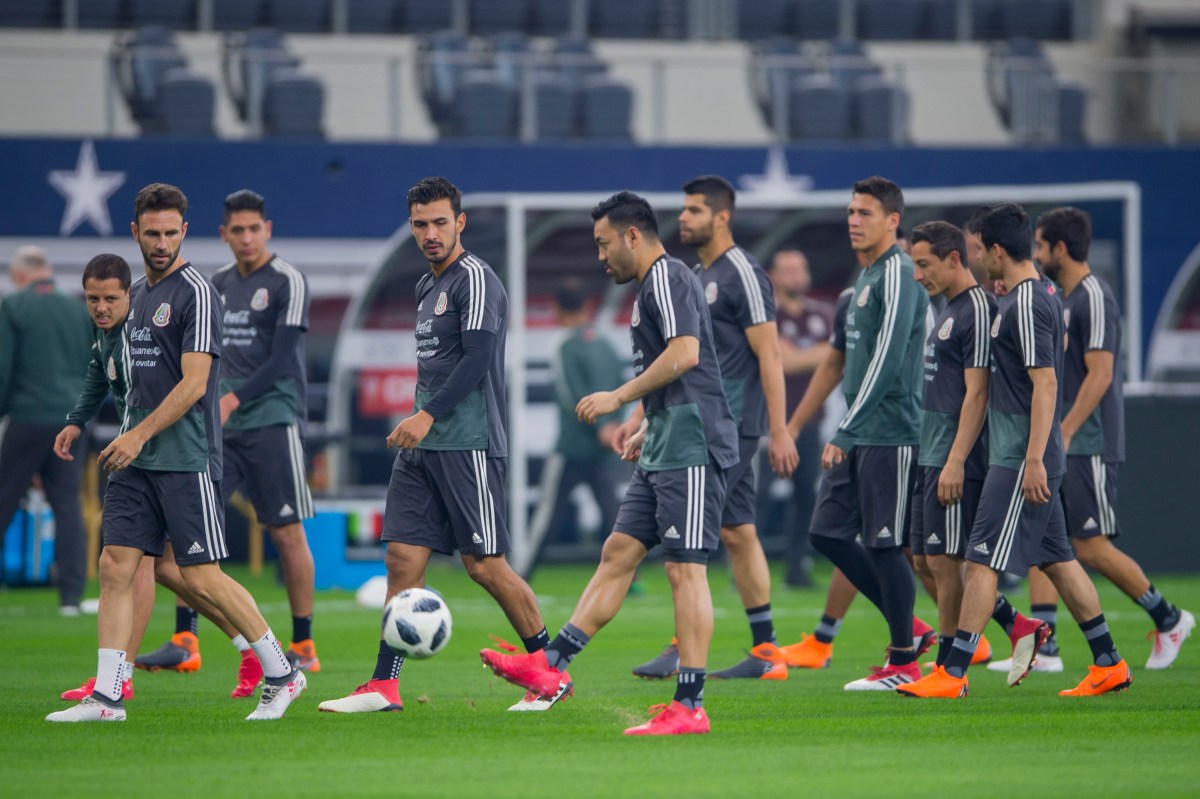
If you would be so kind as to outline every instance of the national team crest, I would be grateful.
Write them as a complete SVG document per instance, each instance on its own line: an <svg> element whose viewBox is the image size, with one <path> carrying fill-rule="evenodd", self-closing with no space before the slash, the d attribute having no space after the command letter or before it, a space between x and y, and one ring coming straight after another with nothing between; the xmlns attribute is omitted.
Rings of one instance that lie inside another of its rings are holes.
<svg viewBox="0 0 1200 799"><path fill-rule="evenodd" d="M707 304L712 305L717 300L718 294L718 286L716 282L711 282L706 284L705 289L705 296Z"/></svg>
<svg viewBox="0 0 1200 799"><path fill-rule="evenodd" d="M938 338L941 340L948 340L952 331L954 319L951 317L946 319L945 323L941 327L938 332Z"/></svg>
<svg viewBox="0 0 1200 799"><path fill-rule="evenodd" d="M114 359L110 356L107 366L107 376L110 381L116 381L117 375Z"/></svg>
<svg viewBox="0 0 1200 799"><path fill-rule="evenodd" d="M635 327L639 325L640 321L640 315L639 306L637 300L635 299L632 309L631 318L631 326Z"/></svg>
<svg viewBox="0 0 1200 799"><path fill-rule="evenodd" d="M1002 315L998 313L991 327L991 335L993 338L998 336L998 332L999 333Z"/></svg>
<svg viewBox="0 0 1200 799"><path fill-rule="evenodd" d="M158 308L152 318L153 323L159 327L164 327L169 323L171 315L171 308L169 304L164 302Z"/></svg>
<svg viewBox="0 0 1200 799"><path fill-rule="evenodd" d="M269 294L267 288L263 287L256 290L250 302L250 307L257 312L265 309L269 306Z"/></svg>
<svg viewBox="0 0 1200 799"><path fill-rule="evenodd" d="M869 299L870 289L870 285L868 285L863 288L856 301L857 307L865 307Z"/></svg>
<svg viewBox="0 0 1200 799"><path fill-rule="evenodd" d="M448 301L447 293L443 290L439 295L439 296L435 305L434 312L435 315L442 315L445 311L447 307Z"/></svg>

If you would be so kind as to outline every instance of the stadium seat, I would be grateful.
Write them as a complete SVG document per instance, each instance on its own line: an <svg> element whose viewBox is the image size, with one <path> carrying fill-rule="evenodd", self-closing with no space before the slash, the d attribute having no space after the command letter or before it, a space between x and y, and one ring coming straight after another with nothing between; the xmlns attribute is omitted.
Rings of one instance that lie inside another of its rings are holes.
<svg viewBox="0 0 1200 799"><path fill-rule="evenodd" d="M88 0L78 4L78 26L82 29L116 29L126 27L127 22L123 0Z"/></svg>
<svg viewBox="0 0 1200 799"><path fill-rule="evenodd" d="M352 33L370 33L377 34L394 32L399 29L399 17L398 0L347 0L347 32Z"/></svg>
<svg viewBox="0 0 1200 799"><path fill-rule="evenodd" d="M264 136L277 137L323 137L322 120L324 104L324 90L320 80L292 69L279 69L272 74L265 90L262 119Z"/></svg>
<svg viewBox="0 0 1200 799"><path fill-rule="evenodd" d="M990 100L1002 123L1009 129L1028 123L1031 113L1035 113L1045 86L1053 80L1054 70L1039 43L1030 39L1017 39L992 46L985 69L985 80Z"/></svg>
<svg viewBox="0 0 1200 799"><path fill-rule="evenodd" d="M925 10L924 0L856 0L857 37L861 39L870 40L913 40L921 38L923 14Z"/></svg>
<svg viewBox="0 0 1200 799"><path fill-rule="evenodd" d="M454 3L446 0L400 0L402 26L399 32L410 34L430 33L450 29L454 26Z"/></svg>
<svg viewBox="0 0 1200 799"><path fill-rule="evenodd" d="M789 37L773 37L756 43L753 48L750 66L750 78L755 99L765 123L774 128L776 103L784 103L791 86L797 77L814 73L817 66L800 41Z"/></svg>
<svg viewBox="0 0 1200 799"><path fill-rule="evenodd" d="M871 61L860 42L856 40L836 40L830 43L829 56L829 75L845 88L851 88L860 80L864 78L879 75L881 71L878 65Z"/></svg>
<svg viewBox="0 0 1200 799"><path fill-rule="evenodd" d="M536 136L537 140L551 140L568 138L575 135L579 91L567 81L558 75L542 73L534 77L533 96L534 94Z"/></svg>
<svg viewBox="0 0 1200 799"><path fill-rule="evenodd" d="M262 0L211 0L213 11L213 31L236 32L247 31L261 24L262 16Z"/></svg>
<svg viewBox="0 0 1200 799"><path fill-rule="evenodd" d="M276 70L299 67L300 59L288 51L282 34L272 29L255 29L242 34L229 34L224 41L222 65L227 92L234 104L240 118L245 121L253 121L261 107L267 85Z"/></svg>
<svg viewBox="0 0 1200 799"><path fill-rule="evenodd" d="M468 39L455 31L441 31L422 38L419 46L417 62L419 81L422 95L433 122L442 129L448 122L452 125L452 114L458 88L464 74L472 68L473 53Z"/></svg>
<svg viewBox="0 0 1200 799"><path fill-rule="evenodd" d="M750 41L755 41L774 37L789 29L792 13L792 4L787 0L738 0L736 12L737 34L738 38Z"/></svg>
<svg viewBox="0 0 1200 799"><path fill-rule="evenodd" d="M466 138L514 138L517 134L518 113L516 92L498 80L488 71L474 70L465 74L458 89L458 99L454 107L455 118L454 135Z"/></svg>
<svg viewBox="0 0 1200 799"><path fill-rule="evenodd" d="M528 37L524 33L510 32L498 34L490 38L488 42L492 55L492 65L496 76L501 82L520 93L524 76L532 65L532 60L536 53Z"/></svg>
<svg viewBox="0 0 1200 799"><path fill-rule="evenodd" d="M623 84L615 82L603 76L590 78L584 82L580 95L580 133L584 138L599 139L630 140L633 98L631 90Z"/></svg>
<svg viewBox="0 0 1200 799"><path fill-rule="evenodd" d="M792 32L799 38L805 40L830 40L839 37L840 0L806 0L794 3Z"/></svg>
<svg viewBox="0 0 1200 799"><path fill-rule="evenodd" d="M584 37L565 36L555 39L552 48L552 69L571 83L578 86L586 79L604 74L607 70L607 66L595 56L592 50L590 40Z"/></svg>
<svg viewBox="0 0 1200 799"><path fill-rule="evenodd" d="M796 80L789 95L788 117L789 123L789 138L793 140L831 142L841 142L853 137L853 90L825 75L802 76Z"/></svg>
<svg viewBox="0 0 1200 799"><path fill-rule="evenodd" d="M1057 105L1057 123L1056 138L1058 144L1086 144L1085 125L1087 92L1082 86L1058 81L1055 86Z"/></svg>
<svg viewBox="0 0 1200 799"><path fill-rule="evenodd" d="M529 31L532 35L545 36L560 36L565 35L570 31L571 15L571 4L562 0L531 0L531 19Z"/></svg>
<svg viewBox="0 0 1200 799"><path fill-rule="evenodd" d="M925 16L922 28L922 38L931 40L944 41L949 41L957 39L958 33L958 10L959 0L925 0Z"/></svg>
<svg viewBox="0 0 1200 799"><path fill-rule="evenodd" d="M330 0L265 0L264 13L264 24L279 30L292 33L309 33L330 32Z"/></svg>
<svg viewBox="0 0 1200 799"><path fill-rule="evenodd" d="M168 72L186 67L186 59L175 42L171 32L160 26L149 26L118 35L114 43L111 57L119 89L134 121L144 130L155 127L159 110L157 104L159 86Z"/></svg>
<svg viewBox="0 0 1200 799"><path fill-rule="evenodd" d="M1002 27L1002 35L1006 38L1026 37L1041 40L1067 40L1071 38L1071 0L1007 0L998 4L999 21Z"/></svg>
<svg viewBox="0 0 1200 799"><path fill-rule="evenodd" d="M58 28L62 27L61 4L60 0L0 0L0 27L45 28Z"/></svg>
<svg viewBox="0 0 1200 799"><path fill-rule="evenodd" d="M906 137L908 95L900 88L876 76L862 79L856 86L854 92L854 104L857 138L863 141L880 144L902 144Z"/></svg>
<svg viewBox="0 0 1200 799"><path fill-rule="evenodd" d="M972 0L972 28L971 35L974 40L991 41L1007 38L1003 21L1001 20L1000 7L1002 0Z"/></svg>
<svg viewBox="0 0 1200 799"><path fill-rule="evenodd" d="M215 104L215 89L211 80L204 76L181 69L174 69L165 75L159 87L157 102L158 115L154 131L165 135L207 138L211 138L215 135L213 123Z"/></svg>
<svg viewBox="0 0 1200 799"><path fill-rule="evenodd" d="M531 13L530 0L469 0L468 9L469 30L472 34L485 35L507 32L523 32L528 30Z"/></svg>
<svg viewBox="0 0 1200 799"><path fill-rule="evenodd" d="M164 26L172 30L195 30L197 26L197 0L129 0L129 9L130 23L135 27L154 25Z"/></svg>
<svg viewBox="0 0 1200 799"><path fill-rule="evenodd" d="M604 38L648 39L657 38L659 31L659 3L655 0L604 0L600 2L589 3L589 30L592 36Z"/></svg>

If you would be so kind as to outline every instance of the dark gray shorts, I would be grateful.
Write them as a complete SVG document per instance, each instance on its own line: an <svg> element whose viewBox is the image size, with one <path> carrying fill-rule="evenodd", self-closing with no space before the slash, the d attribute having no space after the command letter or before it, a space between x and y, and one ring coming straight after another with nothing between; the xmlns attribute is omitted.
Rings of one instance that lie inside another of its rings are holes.
<svg viewBox="0 0 1200 799"><path fill-rule="evenodd" d="M394 463L387 494L381 539L428 548L449 555L456 549L461 553L480 556L503 554L511 550L507 528L505 484L506 458L488 458L484 450L440 451L419 450L400 450Z"/></svg>
<svg viewBox="0 0 1200 799"><path fill-rule="evenodd" d="M221 485L225 502L236 490L241 489L253 506L261 524L277 527L299 522L314 515L313 504L307 481L303 446L297 425L271 425L265 427L242 430L225 430L223 436L224 470Z"/></svg>
<svg viewBox="0 0 1200 799"><path fill-rule="evenodd" d="M136 548L156 557L162 556L166 540L170 540L177 564L183 566L212 562L228 557L224 534L224 509L219 503L220 486L210 479L207 472L167 472L130 467L113 473L107 482L102 517L102 544Z"/></svg>
<svg viewBox="0 0 1200 799"><path fill-rule="evenodd" d="M1121 535L1114 508L1117 495L1118 463L1105 463L1100 455L1087 456L1070 456L1066 458L1067 470L1063 479L1061 493L1068 533L1073 538L1089 538L1102 535L1111 539Z"/></svg>
<svg viewBox="0 0 1200 799"><path fill-rule="evenodd" d="M917 486L914 496L910 539L913 555L942 555L960 558L964 556L967 539L970 535L975 519L983 484L980 480L964 479L962 500L952 505L944 506L938 501L937 490L941 469L936 467L919 467Z"/></svg>
<svg viewBox="0 0 1200 799"><path fill-rule="evenodd" d="M823 473L819 484L817 500L812 519L811 534L853 541L858 535L866 547L887 548L905 545L910 520L911 502L916 476L917 446L882 447L870 446L855 446L840 464Z"/></svg>
<svg viewBox="0 0 1200 799"><path fill-rule="evenodd" d="M741 437L739 441L739 462L726 470L727 486L720 524L724 527L731 527L748 524L755 524L757 516L757 496L754 469L754 462L759 446L759 438Z"/></svg>
<svg viewBox="0 0 1200 799"><path fill-rule="evenodd" d="M1024 465L1019 469L991 466L984 482L975 522L967 546L965 558L997 570L1020 576L1025 575L1031 566L1070 561L1075 557L1066 532L1065 518L1059 492L1062 476L1049 478L1048 485L1052 497L1049 503L1037 505L1026 502L1022 489Z"/></svg>
<svg viewBox="0 0 1200 799"><path fill-rule="evenodd" d="M720 521L726 487L726 472L710 462L708 466L696 466L663 471L646 471L640 467L636 468L617 515L614 532L626 534L638 540L649 550L662 543L665 561L706 563L709 555L717 550L720 540Z"/></svg>

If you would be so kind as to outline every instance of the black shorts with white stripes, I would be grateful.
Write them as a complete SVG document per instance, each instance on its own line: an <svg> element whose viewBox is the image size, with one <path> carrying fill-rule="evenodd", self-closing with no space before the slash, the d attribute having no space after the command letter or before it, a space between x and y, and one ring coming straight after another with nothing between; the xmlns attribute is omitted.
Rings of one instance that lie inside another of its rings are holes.
<svg viewBox="0 0 1200 799"><path fill-rule="evenodd" d="M974 525L967 543L966 559L1017 576L1025 576L1030 566L1069 561L1075 557L1068 538L1059 489L1062 482L1062 476L1048 478L1051 500L1043 504L1031 504L1025 498L1023 490L1024 466L1017 470L993 465L989 469L984 483Z"/></svg>
<svg viewBox="0 0 1200 799"><path fill-rule="evenodd" d="M220 485L211 480L207 472L186 472L158 471L131 467L112 473L105 489L101 536L103 544L136 548L150 555L161 556L169 537L177 564L183 566L212 562L228 557L224 533L224 511L220 501Z"/></svg>
<svg viewBox="0 0 1200 799"><path fill-rule="evenodd" d="M889 548L905 545L910 521L913 491L917 472L917 446L854 446L844 461L822 474L810 530L813 535L849 540L859 536L866 547Z"/></svg>
<svg viewBox="0 0 1200 799"><path fill-rule="evenodd" d="M1063 479L1061 493L1068 533L1073 538L1089 538L1102 535L1113 539L1121 534L1114 507L1117 495L1118 463L1104 462L1099 454L1093 456L1067 456L1067 471Z"/></svg>
<svg viewBox="0 0 1200 799"><path fill-rule="evenodd" d="M484 450L436 451L435 450L400 450L394 463L387 494L381 539L428 548L449 555L456 549L461 553L480 556L503 554L511 550L506 523L505 458L489 458Z"/></svg>
<svg viewBox="0 0 1200 799"><path fill-rule="evenodd" d="M966 542L971 533L979 503L983 482L979 480L964 479L962 499L951 505L942 505L938 498L938 485L941 475L941 467L919 467L921 472L914 496L910 540L913 555L940 555L963 558L966 548Z"/></svg>
<svg viewBox="0 0 1200 799"><path fill-rule="evenodd" d="M314 508L307 481L303 446L297 425L293 424L223 431L224 472L221 487L226 501L236 491L241 490L253 504L259 523L281 527L314 517Z"/></svg>
<svg viewBox="0 0 1200 799"><path fill-rule="evenodd" d="M662 543L665 560L675 562L706 563L709 555L717 550L720 540L720 526L726 488L726 472L711 462L707 465L660 471L652 471L636 468L617 515L614 532L628 535L638 540L649 550Z"/></svg>

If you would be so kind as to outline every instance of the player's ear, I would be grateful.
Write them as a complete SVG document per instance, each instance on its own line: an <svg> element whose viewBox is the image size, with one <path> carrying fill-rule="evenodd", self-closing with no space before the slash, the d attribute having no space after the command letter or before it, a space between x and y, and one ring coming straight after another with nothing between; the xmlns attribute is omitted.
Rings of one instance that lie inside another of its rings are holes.
<svg viewBox="0 0 1200 799"><path fill-rule="evenodd" d="M227 229L225 225L220 225L218 231L219 229L219 234L222 241L228 243ZM268 230L269 233L269 227Z"/></svg>
<svg viewBox="0 0 1200 799"><path fill-rule="evenodd" d="M188 229L188 222L184 221L181 227L181 231L180 238L182 240L186 237Z"/></svg>
<svg viewBox="0 0 1200 799"><path fill-rule="evenodd" d="M461 233L465 229L466 223L466 216L465 212L460 212L456 220L456 232Z"/></svg>
<svg viewBox="0 0 1200 799"><path fill-rule="evenodd" d="M137 225L136 221L130 223L130 228L133 239L137 241L139 237L138 225Z"/></svg>
<svg viewBox="0 0 1200 799"><path fill-rule="evenodd" d="M264 223L265 237L269 240L272 235L272 229L273 225L271 220L265 220Z"/></svg>

